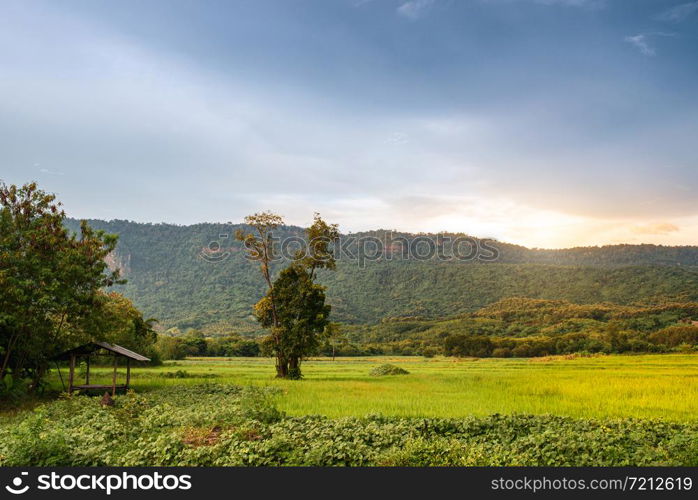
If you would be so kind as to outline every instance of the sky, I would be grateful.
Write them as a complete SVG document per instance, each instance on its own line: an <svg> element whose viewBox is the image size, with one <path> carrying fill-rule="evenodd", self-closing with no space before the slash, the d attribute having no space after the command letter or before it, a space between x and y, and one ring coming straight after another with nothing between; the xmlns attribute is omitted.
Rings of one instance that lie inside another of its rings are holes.
<svg viewBox="0 0 698 500"><path fill-rule="evenodd" d="M18 185L35 179L42 189L57 194L69 216L171 223L240 222L245 215L264 210L277 211L291 224L308 225L316 211L345 232L382 228L416 232L454 231L536 247L553 248L624 243L698 245L698 1L620 0L288 0L51 1L3 0L0 4L0 180Z"/></svg>

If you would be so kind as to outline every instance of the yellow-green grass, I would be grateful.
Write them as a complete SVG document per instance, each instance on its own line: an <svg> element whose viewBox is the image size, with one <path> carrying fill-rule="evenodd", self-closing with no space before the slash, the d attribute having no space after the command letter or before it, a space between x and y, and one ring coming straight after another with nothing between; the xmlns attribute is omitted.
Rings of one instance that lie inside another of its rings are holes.
<svg viewBox="0 0 698 500"><path fill-rule="evenodd" d="M210 382L279 387L278 406L290 415L363 416L369 414L433 417L458 417L499 413L555 414L577 417L625 417L658 418L674 421L698 421L698 355L667 354L663 355L608 356L540 359L477 359L402 357L339 358L335 361L324 358L314 358L303 363L304 381L276 380L274 376L273 360L266 358L197 358L168 363L158 368L133 368L132 385L138 391L154 390L159 387ZM382 363L391 363L407 369L411 374L380 377L368 376L370 369ZM93 368L94 376L105 382L112 375L108 368ZM164 378L161 373L185 370L191 378ZM51 383L61 386L55 372Z"/></svg>

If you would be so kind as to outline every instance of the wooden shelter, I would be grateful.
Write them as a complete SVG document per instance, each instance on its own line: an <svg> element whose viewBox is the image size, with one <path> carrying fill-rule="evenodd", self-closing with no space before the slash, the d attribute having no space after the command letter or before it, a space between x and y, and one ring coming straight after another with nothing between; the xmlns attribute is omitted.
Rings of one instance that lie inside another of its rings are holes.
<svg viewBox="0 0 698 500"><path fill-rule="evenodd" d="M56 361L61 360L67 360L69 363L69 371L67 391L71 393L75 390L111 390L112 396L116 394L117 389L121 389L128 390L130 386L130 375L131 361L146 362L151 360L146 357L118 345L105 342L92 342L67 351L56 358ZM90 384L90 360L92 356L97 356L104 355L113 357L113 368L112 383L108 385ZM82 358L86 359L86 365L85 384L75 384L75 369L77 361ZM119 357L126 359L126 377L125 384L117 385L117 364ZM65 385L59 369L59 374L65 390Z"/></svg>

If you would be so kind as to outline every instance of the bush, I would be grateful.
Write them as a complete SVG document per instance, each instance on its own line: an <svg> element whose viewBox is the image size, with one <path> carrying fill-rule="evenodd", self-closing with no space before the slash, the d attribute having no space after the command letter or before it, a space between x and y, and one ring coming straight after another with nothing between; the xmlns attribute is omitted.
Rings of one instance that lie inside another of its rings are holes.
<svg viewBox="0 0 698 500"><path fill-rule="evenodd" d="M410 373L406 370L391 364L383 364L372 369L368 375L375 376L400 375L405 375Z"/></svg>
<svg viewBox="0 0 698 500"><path fill-rule="evenodd" d="M689 344L693 345L698 344L698 326L688 325L678 325L666 328L650 334L649 339L652 343L665 345L671 347L675 347L684 344Z"/></svg>
<svg viewBox="0 0 698 500"><path fill-rule="evenodd" d="M492 357L507 358L511 357L512 355L512 351L510 348L506 347L498 347L500 348L495 348L492 352Z"/></svg>

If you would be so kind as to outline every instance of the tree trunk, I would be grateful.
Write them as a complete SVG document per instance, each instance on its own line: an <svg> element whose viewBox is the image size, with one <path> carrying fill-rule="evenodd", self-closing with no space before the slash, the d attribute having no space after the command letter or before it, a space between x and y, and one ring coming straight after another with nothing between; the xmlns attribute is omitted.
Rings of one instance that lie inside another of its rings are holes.
<svg viewBox="0 0 698 500"><path fill-rule="evenodd" d="M115 354L114 356L113 367L112 388L112 397L115 396L116 392L116 388L117 368L117 358Z"/></svg>
<svg viewBox="0 0 698 500"><path fill-rule="evenodd" d="M288 378L288 369L289 371L288 361L283 355L277 354L276 360L276 364L277 378Z"/></svg>
<svg viewBox="0 0 698 500"><path fill-rule="evenodd" d="M75 368L76 357L75 354L71 354L70 356L69 365L69 378L68 391L71 395L73 391L74 378Z"/></svg>
<svg viewBox="0 0 698 500"><path fill-rule="evenodd" d="M34 373L34 378L33 376L32 382L30 386L29 391L32 395L36 393L40 382L44 375L47 370L43 365L37 367Z"/></svg>
<svg viewBox="0 0 698 500"><path fill-rule="evenodd" d="M302 378L300 366L301 362L300 358L297 356L293 356L289 358L288 366L288 370L287 377L291 379L298 379Z"/></svg>
<svg viewBox="0 0 698 500"><path fill-rule="evenodd" d="M0 381L2 381L7 373L8 366L9 364L10 356L13 350L15 344L19 336L18 334L13 334L10 338L6 352L1 366L0 367Z"/></svg>

